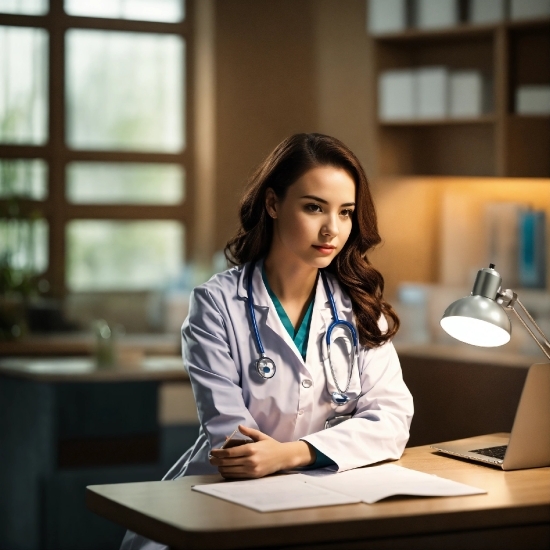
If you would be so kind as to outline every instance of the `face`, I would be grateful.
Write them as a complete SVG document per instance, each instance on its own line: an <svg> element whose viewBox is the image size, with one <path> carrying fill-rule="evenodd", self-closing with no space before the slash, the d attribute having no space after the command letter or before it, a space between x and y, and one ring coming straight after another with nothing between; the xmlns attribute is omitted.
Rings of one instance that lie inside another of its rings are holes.
<svg viewBox="0 0 550 550"><path fill-rule="evenodd" d="M274 220L274 232L272 249L277 248L312 267L322 268L327 266L342 249L350 234L352 227L352 216L355 206L355 183L349 174L343 169L330 166L324 166L311 169L289 187L283 200L278 199L270 188L266 194L266 206L268 213Z"/></svg>

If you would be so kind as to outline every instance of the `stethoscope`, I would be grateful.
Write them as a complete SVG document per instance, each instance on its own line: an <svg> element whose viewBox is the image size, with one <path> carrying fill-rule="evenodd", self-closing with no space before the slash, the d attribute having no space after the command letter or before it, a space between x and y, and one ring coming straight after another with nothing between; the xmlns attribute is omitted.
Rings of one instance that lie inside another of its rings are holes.
<svg viewBox="0 0 550 550"><path fill-rule="evenodd" d="M332 377L337 391L332 392L331 399L335 405L340 406L349 402L351 398L347 395L351 382L353 372L353 368L358 354L358 340L355 327L348 321L339 319L333 296L328 284L326 276L323 270L320 270L321 275L326 294L329 300L331 310L332 310L333 321L329 326L327 330L326 337L328 360ZM353 342L351 360L348 366L348 374L346 387L343 389L339 386L331 360L330 347L330 336L334 329L339 326L344 327L349 333ZM252 285L252 278L255 266L255 262L252 262L248 276L248 308L254 331L257 346L261 357L254 363L258 374L265 380L273 378L276 372L276 366L273 360L266 356L259 332L255 315L254 308Z"/></svg>

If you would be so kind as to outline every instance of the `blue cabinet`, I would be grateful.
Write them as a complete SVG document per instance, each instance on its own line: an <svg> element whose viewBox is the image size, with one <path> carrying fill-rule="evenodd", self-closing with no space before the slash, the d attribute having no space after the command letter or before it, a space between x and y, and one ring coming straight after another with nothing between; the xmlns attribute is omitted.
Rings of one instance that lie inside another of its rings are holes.
<svg viewBox="0 0 550 550"><path fill-rule="evenodd" d="M105 550L119 547L123 534L122 528L89 512L85 506L84 497L86 485L159 480L175 460L193 443L199 426L173 426L163 429L157 422L159 380L87 381L51 382L13 376L0 376L0 549L5 550Z"/></svg>

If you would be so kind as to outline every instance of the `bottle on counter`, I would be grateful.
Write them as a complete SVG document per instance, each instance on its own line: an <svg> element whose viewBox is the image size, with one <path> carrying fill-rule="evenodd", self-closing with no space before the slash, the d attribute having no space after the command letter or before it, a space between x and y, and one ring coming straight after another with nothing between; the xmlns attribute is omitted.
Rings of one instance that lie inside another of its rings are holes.
<svg viewBox="0 0 550 550"><path fill-rule="evenodd" d="M105 369L114 368L116 364L116 344L114 332L106 321L101 319L94 322L93 327L95 338L95 353L96 365L98 369Z"/></svg>

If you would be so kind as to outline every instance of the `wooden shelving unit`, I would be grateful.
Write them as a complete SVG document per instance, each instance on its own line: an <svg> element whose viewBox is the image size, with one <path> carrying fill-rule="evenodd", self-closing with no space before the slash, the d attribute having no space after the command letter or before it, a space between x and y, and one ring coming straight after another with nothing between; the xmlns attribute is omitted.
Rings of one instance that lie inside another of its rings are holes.
<svg viewBox="0 0 550 550"><path fill-rule="evenodd" d="M532 84L550 84L550 18L527 21L507 21L492 25L478 25L464 24L449 29L428 31L412 29L402 32L373 36L376 77L385 70L435 65L444 65L451 70L472 69L480 71L492 81L492 107L490 112L478 118L429 120L379 121L377 125L377 153L380 176L438 175L476 176L550 177L550 116L528 116L515 114L515 92L518 86ZM378 102L378 77L373 84L376 113Z"/></svg>

